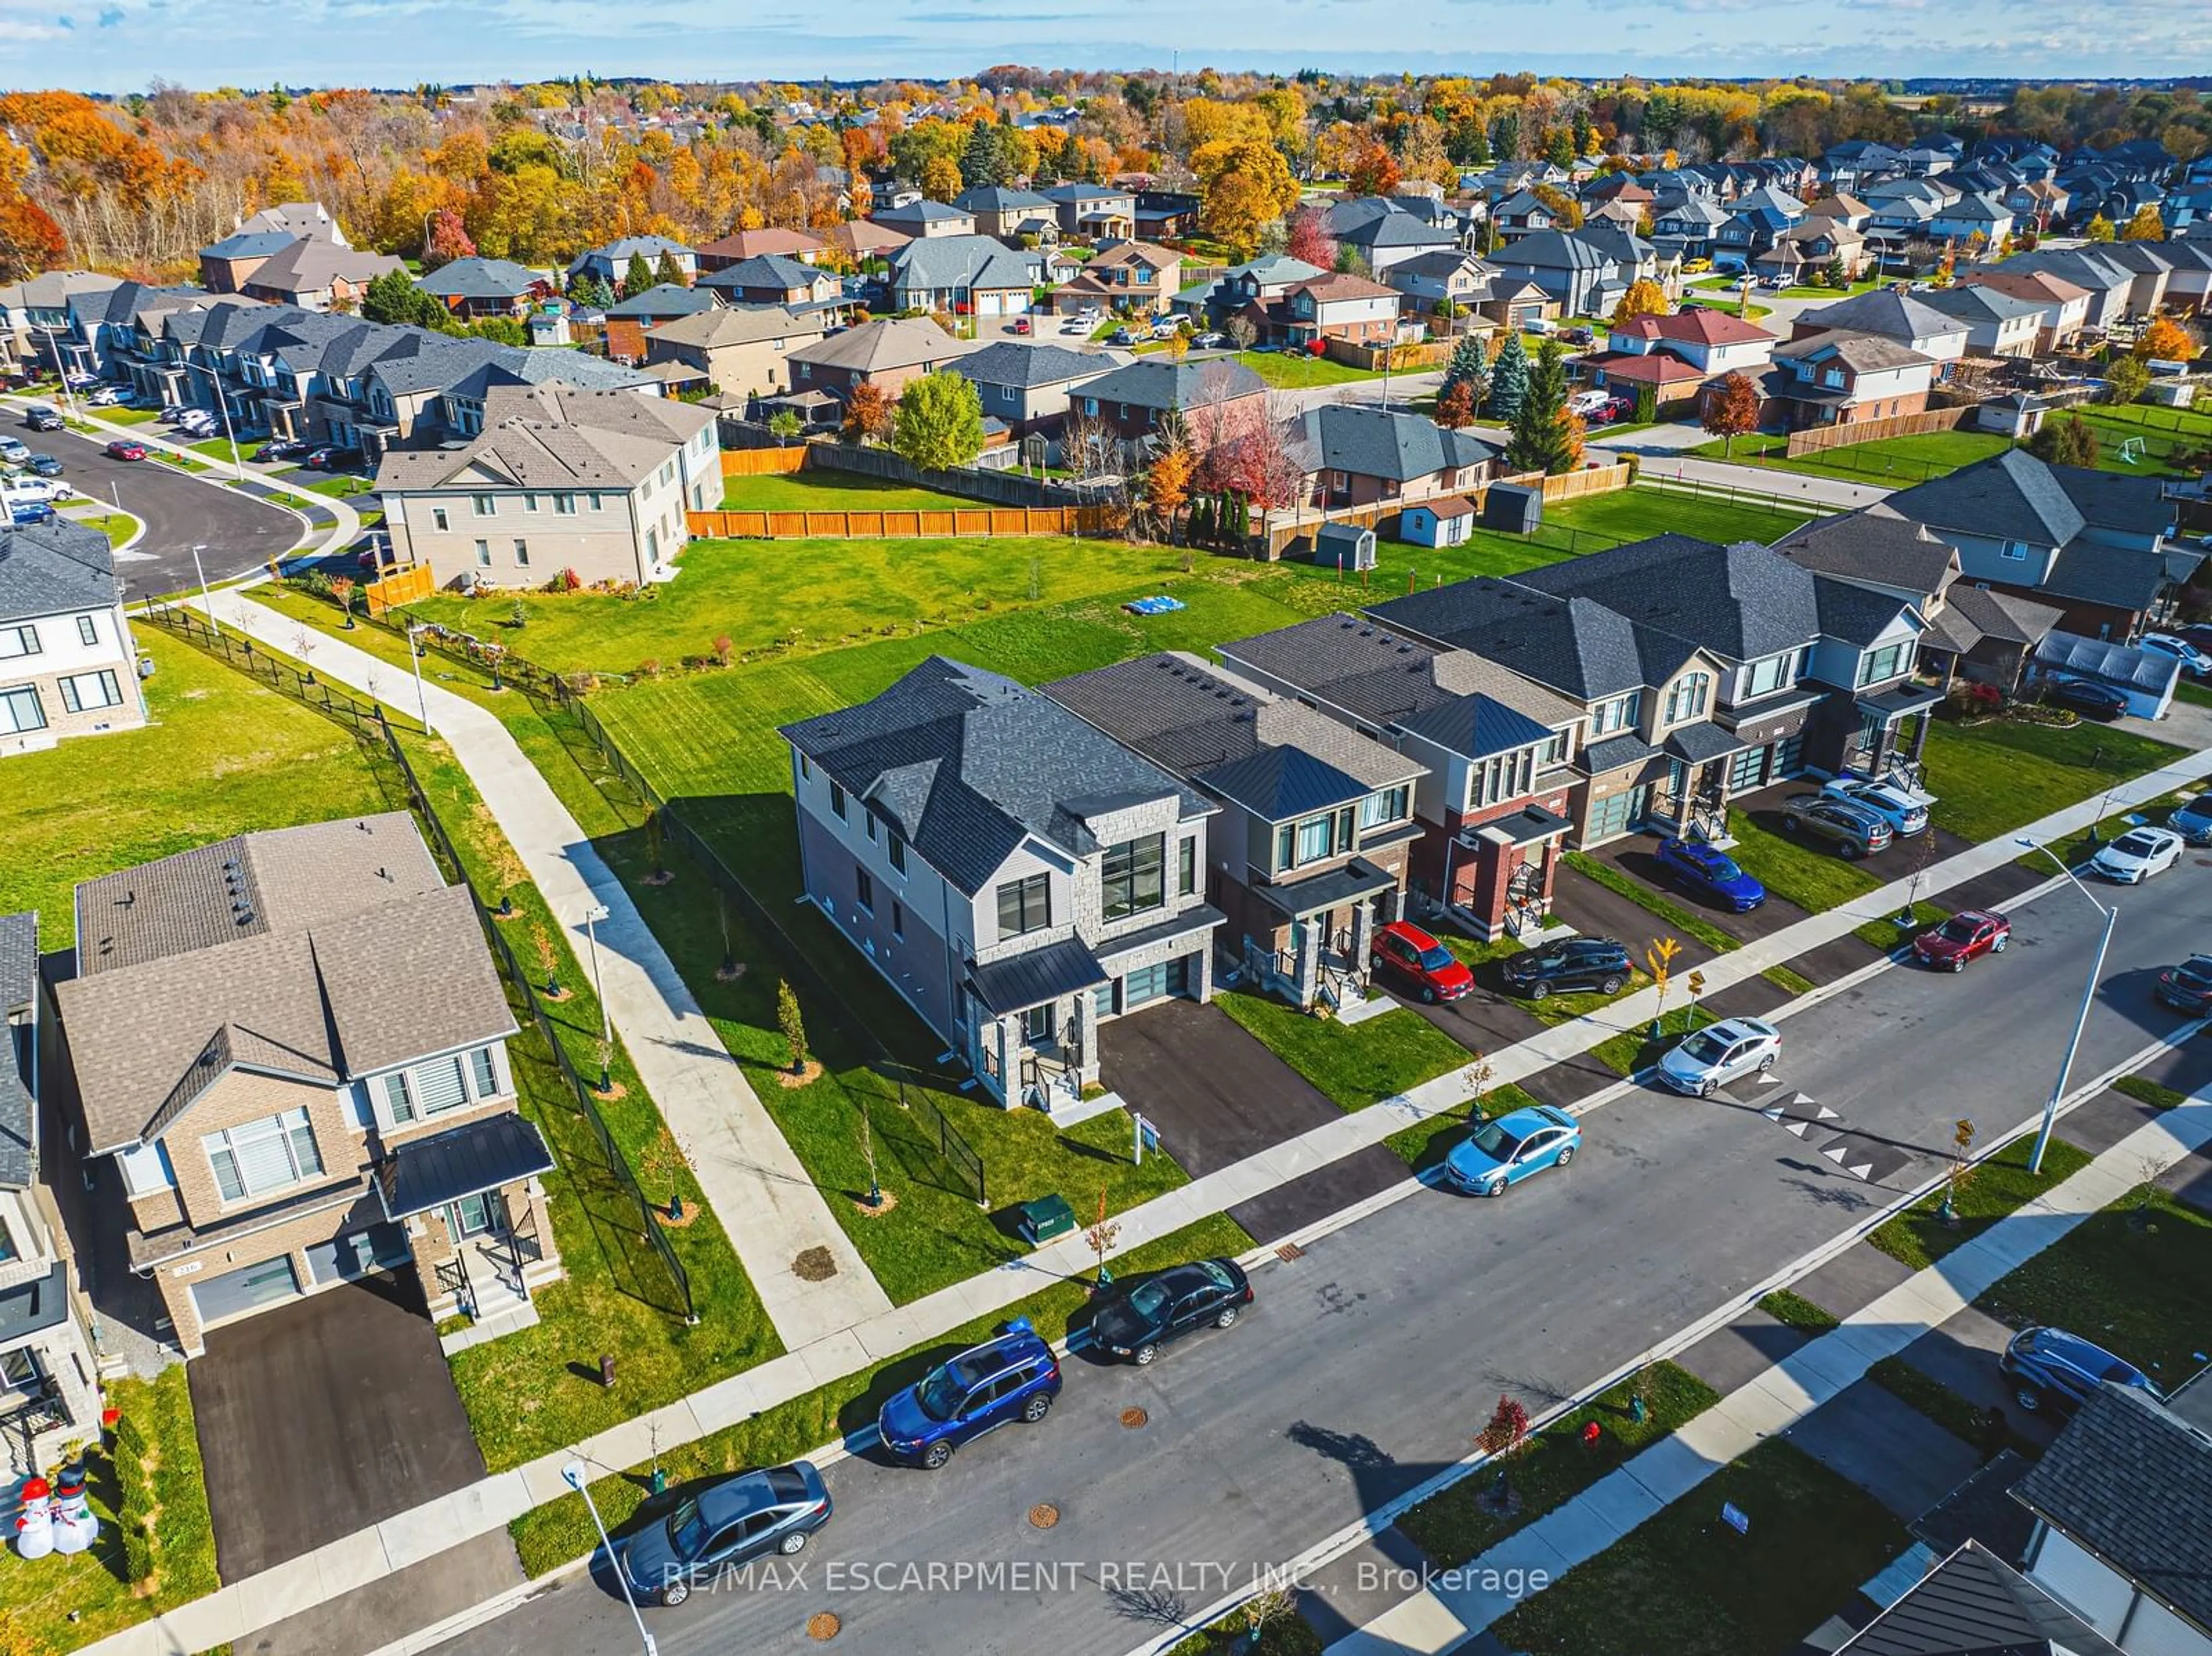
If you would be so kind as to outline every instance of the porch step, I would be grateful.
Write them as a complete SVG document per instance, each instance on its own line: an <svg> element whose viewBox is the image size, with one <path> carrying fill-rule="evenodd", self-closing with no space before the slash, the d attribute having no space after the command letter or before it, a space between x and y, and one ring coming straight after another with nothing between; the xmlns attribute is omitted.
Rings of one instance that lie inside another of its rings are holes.
<svg viewBox="0 0 2212 1656"><path fill-rule="evenodd" d="M448 1356L537 1325L541 1320L534 1301L519 1299L490 1316L472 1321L468 1326L441 1338L441 1352Z"/></svg>
<svg viewBox="0 0 2212 1656"><path fill-rule="evenodd" d="M1058 1089L1048 1089L1048 1096L1066 1101L1045 1112L1056 1127L1064 1128L1124 1108L1124 1101L1119 1094L1109 1090L1090 1099L1071 1099Z"/></svg>

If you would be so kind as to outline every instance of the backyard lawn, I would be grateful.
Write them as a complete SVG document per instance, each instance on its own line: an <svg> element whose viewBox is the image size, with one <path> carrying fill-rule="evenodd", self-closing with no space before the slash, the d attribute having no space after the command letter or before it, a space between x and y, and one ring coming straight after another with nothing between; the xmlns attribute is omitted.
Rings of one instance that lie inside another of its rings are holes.
<svg viewBox="0 0 2212 1656"><path fill-rule="evenodd" d="M0 863L0 913L39 910L42 947L55 949L75 943L71 889L78 882L253 829L272 828L398 808L354 739L342 729L155 628L141 625L133 638L157 670L143 685L153 721L146 728L66 742L53 749L16 755L8 760L9 786L0 797L0 827L10 852Z"/></svg>
<svg viewBox="0 0 2212 1656"><path fill-rule="evenodd" d="M1924 756L1929 791L1939 798L1932 815L1936 824L1970 840L1984 841L2167 763L2185 750L2135 733L2084 722L2062 728L2001 719L1969 725L1939 718L1930 730Z"/></svg>
<svg viewBox="0 0 2212 1656"><path fill-rule="evenodd" d="M989 502L836 469L811 467L796 474L728 476L721 509L728 511L848 511L980 509Z"/></svg>
<svg viewBox="0 0 2212 1656"><path fill-rule="evenodd" d="M1378 379L1380 374L1307 354L1249 350L1237 353L1235 360L1250 368L1273 389L1308 389Z"/></svg>
<svg viewBox="0 0 2212 1656"><path fill-rule="evenodd" d="M1831 452L1787 458L1785 437L1759 434L1735 439L1732 446L1717 439L1687 451L1691 456L1901 488L1948 473L2010 448L2011 439L1999 434L1960 430L1871 440Z"/></svg>

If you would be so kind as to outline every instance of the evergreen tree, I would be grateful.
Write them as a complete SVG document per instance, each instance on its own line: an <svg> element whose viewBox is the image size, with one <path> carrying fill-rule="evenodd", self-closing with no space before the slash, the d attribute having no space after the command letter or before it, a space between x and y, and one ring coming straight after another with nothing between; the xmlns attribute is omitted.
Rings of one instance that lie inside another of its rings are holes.
<svg viewBox="0 0 2212 1656"><path fill-rule="evenodd" d="M1211 498L1201 494L1192 506L1187 531L1191 543L1197 544L1211 544L1213 532L1213 512Z"/></svg>
<svg viewBox="0 0 2212 1656"><path fill-rule="evenodd" d="M1512 435L1507 449L1507 463L1516 471L1555 474L1570 469L1574 463L1565 411L1568 391L1565 350L1555 338L1544 339L1528 376L1526 391L1512 422Z"/></svg>
<svg viewBox="0 0 2212 1656"><path fill-rule="evenodd" d="M1476 406L1480 406L1488 388L1489 367L1486 344L1480 335L1471 332L1462 337L1455 344L1448 361L1441 389L1449 389L1463 384L1468 387Z"/></svg>
<svg viewBox="0 0 2212 1656"><path fill-rule="evenodd" d="M969 187L1002 185L1006 179L1006 158L999 126L994 122L979 119L970 129L969 136L958 163L963 184Z"/></svg>
<svg viewBox="0 0 2212 1656"><path fill-rule="evenodd" d="M1488 408L1492 418L1510 423L1517 415L1528 390L1529 364L1520 335L1510 332L1492 367Z"/></svg>
<svg viewBox="0 0 2212 1656"><path fill-rule="evenodd" d="M681 287L689 285L682 269L672 251L664 250L660 255L655 269L654 282Z"/></svg>
<svg viewBox="0 0 2212 1656"><path fill-rule="evenodd" d="M624 298L635 297L643 293L653 285L652 270L641 252L632 252L626 266L622 283L622 292Z"/></svg>

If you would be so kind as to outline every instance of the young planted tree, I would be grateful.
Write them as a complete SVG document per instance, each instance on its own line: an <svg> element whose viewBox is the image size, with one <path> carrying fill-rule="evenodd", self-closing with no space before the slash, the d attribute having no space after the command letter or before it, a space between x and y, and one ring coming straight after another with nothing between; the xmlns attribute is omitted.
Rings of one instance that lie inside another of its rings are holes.
<svg viewBox="0 0 2212 1656"><path fill-rule="evenodd" d="M460 215L450 209L440 209L432 215L422 260L426 270L434 270L459 259L476 257L478 249L465 228Z"/></svg>
<svg viewBox="0 0 2212 1656"><path fill-rule="evenodd" d="M891 436L891 449L911 464L924 470L950 470L972 464L983 447L984 434L979 394L973 382L956 373L928 374L908 384L898 399Z"/></svg>
<svg viewBox="0 0 2212 1656"><path fill-rule="evenodd" d="M779 1028L790 1055L790 1068L794 1075L805 1073L809 1056L808 1043L799 998L787 979L779 982L777 995L777 1017Z"/></svg>
<svg viewBox="0 0 2212 1656"><path fill-rule="evenodd" d="M1178 515L1188 499L1194 468L1194 457L1187 445L1176 444L1165 448L1154 460L1145 476L1144 501L1162 539L1173 542Z"/></svg>
<svg viewBox="0 0 2212 1656"><path fill-rule="evenodd" d="M2070 412L2057 419L2047 421L2030 439L2027 445L2030 452L2048 462L2094 470L2100 456L2100 445L2095 430L2076 413Z"/></svg>
<svg viewBox="0 0 2212 1656"><path fill-rule="evenodd" d="M1705 433L1723 439L1724 455L1731 452L1735 436L1748 434L1756 428L1759 413L1759 395L1752 381L1741 372L1730 372L1706 392L1701 423Z"/></svg>
<svg viewBox="0 0 2212 1656"><path fill-rule="evenodd" d="M1459 429L1473 423L1475 416L1475 398L1471 386L1464 382L1445 385L1439 393L1435 415L1435 422L1439 427L1449 429Z"/></svg>
<svg viewBox="0 0 2212 1656"><path fill-rule="evenodd" d="M1487 405L1492 418L1510 423L1516 416L1528 391L1529 374L1528 360L1519 333L1510 333L1498 352L1492 369Z"/></svg>
<svg viewBox="0 0 2212 1656"><path fill-rule="evenodd" d="M791 440L799 435L803 428L803 422L796 411L782 408L771 416L767 422L768 428L777 440L779 448L787 446Z"/></svg>
<svg viewBox="0 0 2212 1656"><path fill-rule="evenodd" d="M842 429L847 440L857 443L881 442L887 439L893 427L895 409L893 401L882 385L865 381L852 387Z"/></svg>

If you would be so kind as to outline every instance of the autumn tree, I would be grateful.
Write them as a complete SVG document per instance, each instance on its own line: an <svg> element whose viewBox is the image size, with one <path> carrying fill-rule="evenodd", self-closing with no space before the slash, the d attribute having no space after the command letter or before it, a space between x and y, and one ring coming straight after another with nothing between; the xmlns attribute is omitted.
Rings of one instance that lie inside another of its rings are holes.
<svg viewBox="0 0 2212 1656"><path fill-rule="evenodd" d="M1566 407L1568 391L1565 352L1557 339L1547 337L1540 344L1528 376L1527 390L1513 418L1506 460L1516 471L1556 475L1573 469L1580 462L1581 441Z"/></svg>
<svg viewBox="0 0 2212 1656"><path fill-rule="evenodd" d="M1339 249L1336 242L1328 233L1325 215L1318 208L1301 206L1290 218L1285 252L1290 257L1326 271L1334 268Z"/></svg>
<svg viewBox="0 0 2212 1656"><path fill-rule="evenodd" d="M847 440L856 443L884 441L892 431L895 412L892 399L881 385L864 380L851 387L842 428Z"/></svg>
<svg viewBox="0 0 2212 1656"><path fill-rule="evenodd" d="M1443 391L1464 387L1470 396L1470 415L1480 409L1490 392L1491 373L1486 345L1482 336L1470 331L1457 341L1446 364L1442 384Z"/></svg>
<svg viewBox="0 0 2212 1656"><path fill-rule="evenodd" d="M2107 364L2105 370L2106 401L2117 404L2130 404L2139 399L2148 389L2150 377L2145 361L2133 356L2122 356Z"/></svg>
<svg viewBox="0 0 2212 1656"><path fill-rule="evenodd" d="M1436 405L1435 422L1438 426L1449 429L1459 429L1473 423L1475 417L1476 399L1471 384L1462 381L1446 385L1440 390Z"/></svg>
<svg viewBox="0 0 2212 1656"><path fill-rule="evenodd" d="M1732 372L1723 377L1705 396L1701 427L1708 434L1723 439L1724 456L1731 452L1734 438L1755 430L1759 416L1759 397L1752 380L1741 372Z"/></svg>
<svg viewBox="0 0 2212 1656"><path fill-rule="evenodd" d="M2046 421L2029 440L2027 446L2032 454L2051 463L2094 470L2100 458L2100 445L2094 429L2076 413L2070 412L2058 419Z"/></svg>
<svg viewBox="0 0 2212 1656"><path fill-rule="evenodd" d="M450 208L440 208L430 216L429 231L422 258L425 270L435 270L456 260L477 257L477 250L459 215Z"/></svg>
<svg viewBox="0 0 2212 1656"><path fill-rule="evenodd" d="M984 434L979 394L973 381L955 373L934 373L911 381L898 397L890 438L892 450L915 467L928 470L950 470L971 464L984 446Z"/></svg>
<svg viewBox="0 0 2212 1656"><path fill-rule="evenodd" d="M2146 203L2137 210L2118 234L2118 240L2129 241L2160 242L2166 240L2166 228L2158 206L2154 203Z"/></svg>
<svg viewBox="0 0 2212 1656"><path fill-rule="evenodd" d="M2100 212L2094 216L2083 231L2084 240L2093 243L2108 243L2115 240L2115 231L2111 221Z"/></svg>
<svg viewBox="0 0 2212 1656"><path fill-rule="evenodd" d="M2139 336L2133 348L2133 355L2138 360L2187 362L2197 355L2197 344L2188 331L2172 318L2161 316L2154 318Z"/></svg>
<svg viewBox="0 0 2212 1656"><path fill-rule="evenodd" d="M1201 146L1193 153L1190 162L1204 194L1200 223L1208 234L1226 244L1238 260L1249 258L1258 246L1263 229L1286 215L1297 203L1298 188L1280 151L1272 144L1249 141L1222 141Z"/></svg>
<svg viewBox="0 0 2212 1656"><path fill-rule="evenodd" d="M933 201L948 201L963 189L958 161L953 157L939 155L932 156L925 164L918 181L927 197Z"/></svg>
<svg viewBox="0 0 2212 1656"><path fill-rule="evenodd" d="M1354 197L1382 197L1390 195L1398 188L1401 177L1398 161L1389 148L1378 140L1370 139L1359 148L1346 176L1345 194Z"/></svg>
<svg viewBox="0 0 2212 1656"><path fill-rule="evenodd" d="M621 286L622 294L624 298L633 298L646 292L653 283L652 270L641 252L633 252L625 267Z"/></svg>
<svg viewBox="0 0 2212 1656"><path fill-rule="evenodd" d="M1520 334L1511 331L1503 344L1492 366L1487 406L1491 417L1510 424L1518 414L1528 389L1529 363Z"/></svg>
<svg viewBox="0 0 2212 1656"><path fill-rule="evenodd" d="M1561 230L1579 229L1584 222L1584 210L1581 203L1554 185L1546 183L1538 183L1531 186L1530 193L1541 202L1553 217L1556 227Z"/></svg>
<svg viewBox="0 0 2212 1656"><path fill-rule="evenodd" d="M1638 278L1631 284L1615 306L1610 317L1611 325L1617 329L1640 316L1665 316L1669 307L1665 293L1657 282L1648 278Z"/></svg>
<svg viewBox="0 0 2212 1656"><path fill-rule="evenodd" d="M1144 500L1163 537L1173 541L1179 513L1188 500L1196 458L1187 444L1176 443L1164 449L1147 469L1144 482Z"/></svg>

